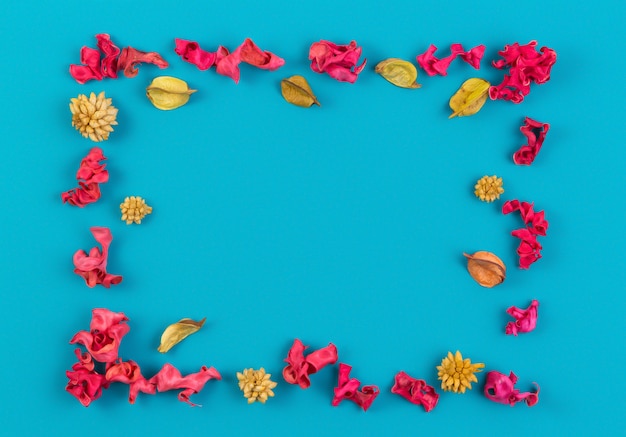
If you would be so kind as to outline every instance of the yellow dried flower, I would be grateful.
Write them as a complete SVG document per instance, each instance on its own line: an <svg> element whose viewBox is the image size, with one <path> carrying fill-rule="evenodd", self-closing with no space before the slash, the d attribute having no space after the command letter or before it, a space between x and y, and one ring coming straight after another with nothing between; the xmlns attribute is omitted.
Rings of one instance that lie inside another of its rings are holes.
<svg viewBox="0 0 626 437"><path fill-rule="evenodd" d="M266 374L263 366L258 370L250 369L244 369L243 373L237 372L237 377L239 381L239 388L244 392L244 397L248 399L248 405L257 401L264 403L267 401L268 397L273 397L275 393L271 390L276 387L277 383L270 380L271 374Z"/></svg>
<svg viewBox="0 0 626 437"><path fill-rule="evenodd" d="M106 98L104 91L97 96L92 92L89 98L83 94L79 94L77 98L71 98L70 107L72 115L72 125L80 132L83 137L88 138L95 142L99 142L108 139L110 132L113 132L112 125L117 125L116 118L118 110L111 104L112 98Z"/></svg>
<svg viewBox="0 0 626 437"><path fill-rule="evenodd" d="M452 391L455 393L465 393L466 388L471 390L471 382L478 382L474 373L479 373L484 366L483 362L472 364L470 359L463 359L461 353L457 350L454 356L450 351L442 361L441 366L437 366L438 374L438 379L442 381L441 388L445 391Z"/></svg>
<svg viewBox="0 0 626 437"><path fill-rule="evenodd" d="M475 195L482 201L491 202L499 198L502 193L504 193L504 189L502 188L503 180L495 175L491 176L485 176L478 180L475 186Z"/></svg>
<svg viewBox="0 0 626 437"><path fill-rule="evenodd" d="M133 222L137 224L141 224L141 221L144 217L152 212L152 207L148 206L145 201L141 197L137 196L131 196L125 198L124 202L120 204L120 207L122 215L121 220L125 220L127 224L132 224Z"/></svg>

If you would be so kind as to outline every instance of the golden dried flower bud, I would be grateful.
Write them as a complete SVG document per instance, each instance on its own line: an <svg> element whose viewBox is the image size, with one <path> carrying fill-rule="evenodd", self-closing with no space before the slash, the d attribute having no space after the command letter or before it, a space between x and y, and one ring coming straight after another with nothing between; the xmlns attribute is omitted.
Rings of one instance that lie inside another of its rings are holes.
<svg viewBox="0 0 626 437"><path fill-rule="evenodd" d="M505 280L506 274L506 267L501 259L492 253L485 251L479 251L471 255L465 253L463 254L468 260L468 270L473 279L480 285L484 287L490 288L500 284Z"/></svg>
<svg viewBox="0 0 626 437"><path fill-rule="evenodd" d="M498 178L495 174L491 176L484 176L478 180L475 186L475 195L482 201L491 202L499 198L502 193L504 193L504 189L502 187L503 183L502 178Z"/></svg>
<svg viewBox="0 0 626 437"><path fill-rule="evenodd" d="M273 389L277 386L276 382L271 381L271 374L266 373L264 368L262 366L258 371L251 368L244 369L244 372L237 372L238 384L241 391L243 391L244 397L247 398L249 404L253 403L257 401L264 403L267 401L268 397L273 397L274 395Z"/></svg>
<svg viewBox="0 0 626 437"><path fill-rule="evenodd" d="M95 142L99 142L108 139L110 132L113 132L113 125L117 125L116 118L118 110L112 104L112 98L106 98L103 91L96 96L92 91L88 99L85 94L80 94L75 98L71 98L69 107L72 114L72 126L81 133L83 137L88 138Z"/></svg>
<svg viewBox="0 0 626 437"><path fill-rule="evenodd" d="M130 196L125 198L124 202L120 204L120 209L122 214L121 219L128 224L136 223L141 225L141 221L144 217L152 212L152 208L139 196Z"/></svg>

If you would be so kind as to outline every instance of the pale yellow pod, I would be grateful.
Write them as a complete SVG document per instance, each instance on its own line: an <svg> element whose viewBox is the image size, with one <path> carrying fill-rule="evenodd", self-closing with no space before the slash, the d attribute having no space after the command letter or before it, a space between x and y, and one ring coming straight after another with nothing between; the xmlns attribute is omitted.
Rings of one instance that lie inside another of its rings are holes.
<svg viewBox="0 0 626 437"><path fill-rule="evenodd" d="M188 102L190 95L196 91L189 88L186 82L177 78L169 76L161 76L154 79L150 85L146 89L146 94L148 98L155 107L162 110L172 110L180 107L184 105Z"/></svg>

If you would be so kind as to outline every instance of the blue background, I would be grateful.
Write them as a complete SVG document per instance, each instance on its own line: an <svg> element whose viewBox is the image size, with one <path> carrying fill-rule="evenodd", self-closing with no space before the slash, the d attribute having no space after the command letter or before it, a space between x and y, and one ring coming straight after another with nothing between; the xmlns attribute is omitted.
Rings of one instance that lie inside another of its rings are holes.
<svg viewBox="0 0 626 437"><path fill-rule="evenodd" d="M166 435L398 435L420 433L576 435L623 430L624 354L624 100L624 2L587 2L579 6L568 1L396 2L386 6L323 0L309 3L249 2L16 2L0 5L2 53L2 192L2 410L4 435L111 435L115 433ZM88 329L92 307L125 312L132 329L121 344L120 356L137 361L148 377L168 361L187 374L204 364L216 367L224 376L193 397L202 409L179 403L174 392L139 397L135 405L127 404L127 387L117 383L86 409L65 391L65 372L75 360L69 340L77 330ZM538 406L492 404L482 393L485 372L466 395L443 393L431 414L388 392L399 369L438 387L435 367L447 352L457 350L491 370L515 371L525 392L534 380L542 387ZM490 100L477 116L448 120L447 101L465 79L478 76L499 84L503 73L489 66L505 44L534 40L557 50L558 60L547 85L535 86L521 105ZM119 125L103 147L111 176L100 201L81 210L61 203L60 193L74 186L78 163L93 145L70 126L69 98L103 89L119 110ZM382 390L367 414L348 401L334 409L330 404L337 371L335 365L314 376L309 391L285 383L281 375L284 358L295 337L316 349L332 342L338 346L340 361L353 365L353 376ZM110 33L116 45L160 52L170 63L168 70L142 65L138 77L77 84L67 72L83 45L95 47L95 33ZM522 225L518 215L502 216L501 201L482 204L473 195L473 183L486 173L504 177L505 199L531 200L550 222L542 259L525 272L517 268L517 240L508 233ZM174 37L198 41L208 51L222 44L232 49L248 37L287 61L276 73L243 66L240 83L183 62L173 51ZM372 71L377 62L391 56L412 60L433 42L445 57L452 42L488 46L479 72L457 59L446 77L429 77L420 70L418 91L395 88ZM355 84L340 83L309 70L308 46L319 39L360 44L369 63ZM73 271L72 253L95 246L89 227L109 226L113 234L108 271L125 277L119 287L89 289ZM186 106L171 112L157 111L143 95L154 77L166 74L182 78L198 91ZM495 289L480 288L467 274L462 252L495 251L509 267L507 281ZM265 405L247 405L236 385L235 371L263 366L274 375L276 396ZM510 156L525 141L518 129L525 115L552 124L542 150L531 167L514 166ZM283 102L278 81L295 73L306 76L323 107L302 109ZM163 328L182 317L207 318L205 328L164 355L156 351ZM526 307L534 297L540 301L538 328L520 337L504 336L507 306ZM142 195L155 210L140 226L127 226L119 218L119 203L128 195Z"/></svg>

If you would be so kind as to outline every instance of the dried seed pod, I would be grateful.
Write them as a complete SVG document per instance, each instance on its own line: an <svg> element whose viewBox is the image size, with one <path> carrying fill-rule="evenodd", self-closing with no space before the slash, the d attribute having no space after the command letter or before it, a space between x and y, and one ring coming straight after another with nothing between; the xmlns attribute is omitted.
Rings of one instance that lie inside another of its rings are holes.
<svg viewBox="0 0 626 437"><path fill-rule="evenodd" d="M164 353L168 352L171 348L183 340L188 336L196 332L204 325L206 318L204 318L197 322L188 318L184 318L177 322L168 326L163 333L161 337L161 343L158 349L159 352Z"/></svg>
<svg viewBox="0 0 626 437"><path fill-rule="evenodd" d="M161 76L154 79L150 85L146 89L146 95L155 107L162 110L173 110L187 103L190 95L197 91L190 89L185 81L174 77L166 76Z"/></svg>
<svg viewBox="0 0 626 437"><path fill-rule="evenodd" d="M108 139L110 132L113 132L113 125L117 125L116 118L118 110L112 104L112 98L106 98L104 91L97 95L91 91L89 98L83 94L79 94L76 98L72 98L69 106L72 114L72 126L81 133L83 137L88 138L95 142L99 142Z"/></svg>
<svg viewBox="0 0 626 437"><path fill-rule="evenodd" d="M463 254L468 260L468 265L467 267L470 274L477 283L484 287L490 288L500 284L505 280L506 274L506 267L501 259L492 253L485 251L479 251L471 255L465 253Z"/></svg>
<svg viewBox="0 0 626 437"><path fill-rule="evenodd" d="M413 89L422 87L416 81L418 73L416 67L410 62L395 58L389 58L389 59L382 61L376 65L375 72L379 74L389 82L399 87Z"/></svg>
<svg viewBox="0 0 626 437"><path fill-rule="evenodd" d="M450 108L454 111L449 117L449 118L474 115L480 110L485 103L487 99L490 86L489 82L483 79L477 78L471 78L464 82L457 92L450 98L449 103Z"/></svg>
<svg viewBox="0 0 626 437"><path fill-rule="evenodd" d="M286 101L295 105L303 107L309 107L314 104L321 106L313 93L311 88L305 78L299 75L295 75L281 81L281 91L283 96Z"/></svg>

